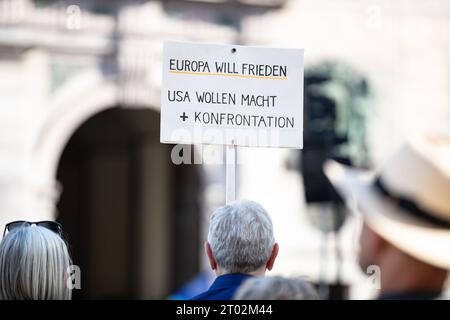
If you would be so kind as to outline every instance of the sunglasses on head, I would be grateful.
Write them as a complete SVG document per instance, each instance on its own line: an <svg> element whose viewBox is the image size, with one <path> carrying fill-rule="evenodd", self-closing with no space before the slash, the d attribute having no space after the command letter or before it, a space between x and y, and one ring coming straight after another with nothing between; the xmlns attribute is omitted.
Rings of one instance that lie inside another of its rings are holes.
<svg viewBox="0 0 450 320"><path fill-rule="evenodd" d="M30 227L34 225L46 228L56 233L60 236L62 237L62 226L60 223L53 221L41 221L37 222L21 221L16 221L6 224L3 236L4 237L7 231L9 232L16 229L24 227Z"/></svg>

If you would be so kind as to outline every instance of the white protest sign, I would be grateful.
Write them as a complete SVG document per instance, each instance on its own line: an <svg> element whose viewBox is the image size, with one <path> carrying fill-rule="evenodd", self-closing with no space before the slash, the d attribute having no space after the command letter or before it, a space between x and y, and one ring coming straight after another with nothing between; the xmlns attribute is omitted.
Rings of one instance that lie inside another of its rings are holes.
<svg viewBox="0 0 450 320"><path fill-rule="evenodd" d="M162 143L203 144L212 144L246 146L303 148L303 49L288 49L253 47L229 45L218 45L172 42L164 42L163 75L161 98L161 134L160 139Z"/></svg>

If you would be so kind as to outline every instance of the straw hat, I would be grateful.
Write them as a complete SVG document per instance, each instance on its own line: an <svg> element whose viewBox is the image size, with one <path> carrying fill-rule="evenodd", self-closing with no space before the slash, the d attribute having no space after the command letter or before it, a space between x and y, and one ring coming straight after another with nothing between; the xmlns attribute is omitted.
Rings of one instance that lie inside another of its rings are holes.
<svg viewBox="0 0 450 320"><path fill-rule="evenodd" d="M417 138L405 144L394 154L375 172L365 172L351 168L330 160L325 163L324 168L325 173L349 206L361 212L370 228L396 247L408 254L431 265L445 269L450 270L450 137L427 136Z"/></svg>

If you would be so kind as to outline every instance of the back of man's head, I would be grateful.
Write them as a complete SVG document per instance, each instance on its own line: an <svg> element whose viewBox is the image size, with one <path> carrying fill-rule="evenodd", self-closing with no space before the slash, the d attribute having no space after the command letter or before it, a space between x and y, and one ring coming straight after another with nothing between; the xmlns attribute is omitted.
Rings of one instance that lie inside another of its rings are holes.
<svg viewBox="0 0 450 320"><path fill-rule="evenodd" d="M211 217L208 240L213 256L217 263L218 268L222 269L222 273L250 273L264 266L271 257L275 242L272 223L270 217L263 207L257 203L252 201L237 201L216 210Z"/></svg>

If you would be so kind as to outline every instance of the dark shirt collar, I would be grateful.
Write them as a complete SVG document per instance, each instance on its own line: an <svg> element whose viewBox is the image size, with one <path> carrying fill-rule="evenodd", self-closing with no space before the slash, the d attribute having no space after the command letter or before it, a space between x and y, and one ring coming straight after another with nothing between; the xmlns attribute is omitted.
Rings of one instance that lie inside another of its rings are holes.
<svg viewBox="0 0 450 320"><path fill-rule="evenodd" d="M233 273L235 274L225 274L217 277L216 279L211 286L209 290L218 290L230 288L239 286L242 282L249 278L254 277L252 276L253 275Z"/></svg>
<svg viewBox="0 0 450 320"><path fill-rule="evenodd" d="M378 300L431 300L436 299L441 295L441 291L408 291L408 292L386 293L380 295L377 299Z"/></svg>

